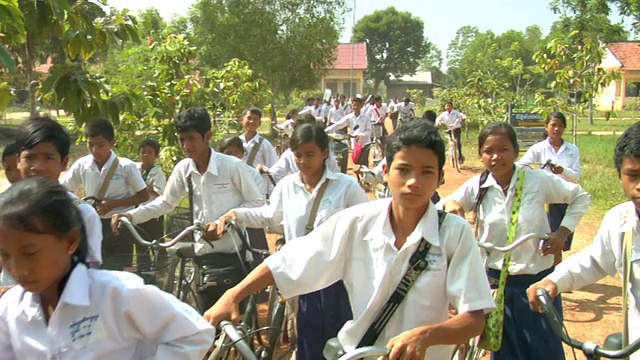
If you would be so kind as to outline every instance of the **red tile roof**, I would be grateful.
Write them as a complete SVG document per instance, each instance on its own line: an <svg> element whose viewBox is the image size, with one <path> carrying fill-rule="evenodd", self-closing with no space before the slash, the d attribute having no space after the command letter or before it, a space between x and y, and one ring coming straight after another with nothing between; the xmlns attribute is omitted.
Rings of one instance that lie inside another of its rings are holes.
<svg viewBox="0 0 640 360"><path fill-rule="evenodd" d="M337 54L336 59L333 64L329 69L340 70L348 70L353 69L362 70L366 70L368 66L366 43L345 43L343 44L339 44L337 48Z"/></svg>
<svg viewBox="0 0 640 360"><path fill-rule="evenodd" d="M607 46L612 53L618 60L622 65L622 70L640 70L640 41L631 41L627 42L619 42L609 43Z"/></svg>

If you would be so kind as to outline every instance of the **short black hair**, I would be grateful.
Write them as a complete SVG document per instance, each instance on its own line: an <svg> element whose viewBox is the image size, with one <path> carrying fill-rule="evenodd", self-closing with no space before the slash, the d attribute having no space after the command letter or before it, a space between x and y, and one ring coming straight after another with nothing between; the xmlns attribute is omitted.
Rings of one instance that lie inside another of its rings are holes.
<svg viewBox="0 0 640 360"><path fill-rule="evenodd" d="M159 142L154 139L145 139L140 143L138 147L138 151L145 147L150 147L154 150L156 157L159 156L160 152L160 148L161 146Z"/></svg>
<svg viewBox="0 0 640 360"><path fill-rule="evenodd" d="M422 118L427 120L428 121L432 122L430 123L435 123L436 119L437 119L437 115L434 111L430 110L426 110L423 114Z"/></svg>
<svg viewBox="0 0 640 360"><path fill-rule="evenodd" d="M177 133L180 133L190 131L195 131L204 137L207 132L211 130L211 119L207 110L202 107L196 107L187 109L179 113L174 122L174 126Z"/></svg>
<svg viewBox="0 0 640 360"><path fill-rule="evenodd" d="M405 97L403 101L404 102L409 102L412 100L408 97Z"/></svg>
<svg viewBox="0 0 640 360"><path fill-rule="evenodd" d="M630 157L635 157L640 158L640 122L636 122L625 131L618 140L614 152L614 164L619 176L621 175L621 167L624 159Z"/></svg>
<svg viewBox="0 0 640 360"><path fill-rule="evenodd" d="M74 203L65 187L56 181L40 177L34 177L21 180L0 195L0 224L21 232L40 234L51 234L60 239L73 229L78 228L81 234L80 243L74 255L79 262L86 262L87 250L87 242L86 231L78 208Z"/></svg>
<svg viewBox="0 0 640 360"><path fill-rule="evenodd" d="M567 127L567 121L565 116L562 112L556 111L547 115L545 123L548 124L554 118L556 118L560 120L565 128Z"/></svg>
<svg viewBox="0 0 640 360"><path fill-rule="evenodd" d="M448 101L444 103L446 104L444 105L449 105L453 106L453 105L452 101Z"/></svg>
<svg viewBox="0 0 640 360"><path fill-rule="evenodd" d="M373 97L374 102L377 102L382 100L382 97L379 95L377 95Z"/></svg>
<svg viewBox="0 0 640 360"><path fill-rule="evenodd" d="M71 139L69 134L65 128L58 122L48 117L32 117L22 123L16 135L16 142L19 152L31 149L41 143L50 143L54 145L62 160L68 156L70 149Z"/></svg>
<svg viewBox="0 0 640 360"><path fill-rule="evenodd" d="M101 136L108 141L111 141L115 139L115 132L114 128L112 124L109 120L102 118L97 118L88 121L85 125L85 133L87 137Z"/></svg>
<svg viewBox="0 0 640 360"><path fill-rule="evenodd" d="M322 151L329 149L329 138L325 131L323 126L320 124L313 123L315 124L303 124L296 127L291 137L290 141L290 145L291 149L295 150L299 146L303 144L312 142L316 144Z"/></svg>
<svg viewBox="0 0 640 360"><path fill-rule="evenodd" d="M261 119L263 115L261 110L259 108L255 107L250 107L246 109L245 109L242 114L242 118L244 118L248 114L257 115L259 119Z"/></svg>
<svg viewBox="0 0 640 360"><path fill-rule="evenodd" d="M304 113L306 114L298 115L296 119L294 124L294 128L296 128L304 124L316 124L317 122L316 118L311 114L309 113Z"/></svg>
<svg viewBox="0 0 640 360"><path fill-rule="evenodd" d="M12 143L7 144L3 150L2 155L2 161L4 162L5 159L10 156L16 155L19 153L19 149L17 144L16 142L12 142Z"/></svg>
<svg viewBox="0 0 640 360"><path fill-rule="evenodd" d="M431 150L438 156L438 168L442 172L445 162L445 145L436 127L425 120L421 119L417 119L399 128L388 137L386 141L386 151L387 169L391 166L395 154L404 149L414 146Z"/></svg>
<svg viewBox="0 0 640 360"><path fill-rule="evenodd" d="M244 145L242 139L239 137L235 135L229 135L222 140L218 148L218 152L223 153L227 147L235 147L244 151Z"/></svg>
<svg viewBox="0 0 640 360"><path fill-rule="evenodd" d="M519 151L519 146L518 142L517 135L513 127L509 123L505 122L499 122L497 121L488 123L481 131L478 138L478 154L481 155L482 153L482 149L487 138L492 135L499 134L505 135L511 143L517 155Z"/></svg>

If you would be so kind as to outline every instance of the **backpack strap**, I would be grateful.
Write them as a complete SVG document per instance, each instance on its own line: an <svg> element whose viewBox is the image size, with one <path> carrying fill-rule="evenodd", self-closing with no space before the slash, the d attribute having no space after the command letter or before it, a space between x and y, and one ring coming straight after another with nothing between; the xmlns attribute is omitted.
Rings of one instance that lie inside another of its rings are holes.
<svg viewBox="0 0 640 360"><path fill-rule="evenodd" d="M253 146L249 155L246 162L248 165L252 167L258 152L264 140L265 139L261 137L256 145Z"/></svg>
<svg viewBox="0 0 640 360"><path fill-rule="evenodd" d="M107 173L101 185L97 194L95 195L98 199L103 200L105 196L109 186L109 184L114 175L119 163L119 162L117 155L109 168Z"/></svg>
<svg viewBox="0 0 640 360"><path fill-rule="evenodd" d="M326 189L330 181L331 180L327 178L324 182L319 188L313 203L306 227L306 234L310 233L314 228L315 217L316 218L320 203L324 195Z"/></svg>

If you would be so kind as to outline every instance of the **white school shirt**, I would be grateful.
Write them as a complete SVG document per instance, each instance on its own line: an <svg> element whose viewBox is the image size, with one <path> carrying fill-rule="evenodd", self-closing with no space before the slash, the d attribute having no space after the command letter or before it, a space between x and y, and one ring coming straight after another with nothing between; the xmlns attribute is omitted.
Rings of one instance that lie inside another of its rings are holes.
<svg viewBox="0 0 640 360"><path fill-rule="evenodd" d="M542 170L525 169L523 191L517 226L515 239L528 234L545 234L550 232L545 206L549 203L563 203L570 204L561 225L573 232L582 216L587 212L590 201L590 197L586 191L577 184L567 182ZM506 244L514 196L516 176L514 172L505 198L501 187L490 174L482 187L488 189L480 206L477 216L477 220L479 228L479 241L492 243L498 246L502 246ZM539 241L529 241L513 250L509 267L509 275L536 274L551 267L553 263L553 255L542 256L539 247ZM453 193L440 201L439 206L450 200L457 200L466 212L472 211L479 188L479 174L466 182ZM488 257L487 264L489 268L498 270L502 268L504 254L494 250ZM517 170L522 167L516 164Z"/></svg>
<svg viewBox="0 0 640 360"><path fill-rule="evenodd" d="M278 128L282 130L284 130L287 135L287 136L291 137L291 136L293 132L293 126L295 122L295 120L293 119L286 119L283 123L274 125Z"/></svg>
<svg viewBox="0 0 640 360"><path fill-rule="evenodd" d="M442 124L446 126L450 130L460 128L462 127L462 122L468 117L454 108L451 112L445 111L441 113L438 117L435 122L436 126Z"/></svg>
<svg viewBox="0 0 640 360"><path fill-rule="evenodd" d="M335 123L336 122L343 118L346 114L342 108L342 107L338 106L337 110L334 106L329 109L329 110L327 118L328 118L329 124Z"/></svg>
<svg viewBox="0 0 640 360"><path fill-rule="evenodd" d="M345 115L349 114L353 112L353 110L350 103L348 101L347 103L341 104L340 107Z"/></svg>
<svg viewBox="0 0 640 360"><path fill-rule="evenodd" d="M333 103L329 104L325 103L321 106L322 108L322 117L326 118L327 117L328 117L330 109L335 107L334 106Z"/></svg>
<svg viewBox="0 0 640 360"><path fill-rule="evenodd" d="M322 118L324 117L323 113L323 109L321 105L316 108L315 106L310 106L305 108L298 113L298 115L302 115L308 113L312 115L317 119Z"/></svg>
<svg viewBox="0 0 640 360"><path fill-rule="evenodd" d="M144 285L142 279L133 274L90 269L79 263L72 272L47 326L38 295L24 290L21 286L14 287L0 298L0 359L28 359L33 360L58 359L62 360L81 359L186 359L201 360L211 346L215 330L192 308L154 286Z"/></svg>
<svg viewBox="0 0 640 360"><path fill-rule="evenodd" d="M346 322L337 335L346 351L353 350L398 285L408 267L410 257L416 250L422 236L432 245L427 258L429 262L428 268L420 275L374 344L384 347L390 339L405 331L423 326L442 323L448 320L449 303L461 313L482 310L486 312L495 307L480 255L468 222L454 215L447 215L439 230L436 208L431 204L414 231L400 250L394 247L395 237L388 218L391 199L382 199L348 208L331 217L307 236L289 241L282 249L265 260L272 273L279 290L285 298L319 290L339 280L343 280L348 293L354 319ZM425 359L449 359L452 353L452 346L432 346L426 352Z"/></svg>
<svg viewBox="0 0 640 360"><path fill-rule="evenodd" d="M263 196L250 167L237 158L218 153L211 149L211 153L207 170L203 175L199 173L193 160L188 158L181 161L174 167L163 194L149 203L127 212L132 216L133 223L138 224L168 213L174 209L184 197L188 197L188 185L187 176L191 175L193 187L193 214L195 221L204 224L215 221L221 216L230 210L240 207L254 207L263 205ZM206 241L198 237L195 247L196 254L201 255L207 253L233 253L240 241L228 233L219 240L215 242L213 250Z"/></svg>
<svg viewBox="0 0 640 360"><path fill-rule="evenodd" d="M593 242L579 252L571 256L556 266L554 272L546 277L557 284L559 293L576 290L586 285L594 283L607 276L615 276L618 272L622 278L623 238L626 231L633 231L632 244L632 263L631 268L632 274L636 274L629 279L622 279L622 281L631 281L629 292L629 299L630 303L629 316L630 343L640 337L640 278L637 274L640 274L640 235L638 231L638 220L633 202L627 202L618 205L608 211L603 218L600 228ZM640 359L640 353L637 353L630 358L636 360Z"/></svg>
<svg viewBox="0 0 640 360"><path fill-rule="evenodd" d="M320 202L313 226L317 227L331 216L341 210L358 204L370 201L366 194L358 184L354 178L341 173L335 173L325 168L325 172L311 194L307 191L299 173L289 175L279 182L273 192L269 204L258 208L242 209L236 209L237 219L248 227L259 228L284 226L285 239L292 239L306 235L306 228L313 204L323 183L328 180L330 181Z"/></svg>
<svg viewBox="0 0 640 360"><path fill-rule="evenodd" d="M579 182L581 175L580 152L578 147L574 144L564 141L557 153L547 138L546 139L531 146L517 163L523 165L529 166L535 164L543 165L548 160L552 160L553 163L561 165L564 169L563 174L557 174L568 181ZM551 169L545 168L547 171L551 172Z"/></svg>
<svg viewBox="0 0 640 360"><path fill-rule="evenodd" d="M386 116L388 111L387 105L384 102L379 109L375 104L369 108L369 112L368 113L370 117L372 123L375 124L380 122L380 120Z"/></svg>
<svg viewBox="0 0 640 360"><path fill-rule="evenodd" d="M96 196L112 164L117 155L112 151L110 157L101 169L99 170L92 155L82 157L75 161L64 175L60 182L70 191L74 192L84 186L84 191L86 196ZM130 197L141 191L146 189L146 185L141 176L135 163L128 158L118 157L118 165L110 182L104 197L106 199L122 199ZM110 219L112 215L124 212L133 208L133 206L129 207L122 207L116 208L107 214L100 217L103 219Z"/></svg>
<svg viewBox="0 0 640 360"><path fill-rule="evenodd" d="M397 103L392 100L389 104L388 107L388 112L389 114L393 113L397 111Z"/></svg>
<svg viewBox="0 0 640 360"><path fill-rule="evenodd" d="M75 204L77 206L85 228L85 232L87 237L87 254L86 259L87 263L91 263L97 266L102 264L101 244L103 239L102 230L102 224L99 216L96 210L90 205L86 203L80 202ZM9 286L16 285L15 279L4 269L0 273L0 286ZM74 193L68 192L69 196L73 200L79 199Z"/></svg>
<svg viewBox="0 0 640 360"><path fill-rule="evenodd" d="M247 163L250 154L254 147L258 145L260 139L262 139L262 143L259 148L254 159L253 163L248 165L255 168L258 165L263 165L270 168L278 160L278 156L272 144L266 139L257 133L251 140L247 141L245 135L241 134L239 137L243 142L245 153L244 151L243 161ZM270 181L265 175L262 175L264 180L261 187L263 194L268 194L273 190L273 186Z"/></svg>
<svg viewBox="0 0 640 360"><path fill-rule="evenodd" d="M352 135L354 136L359 135L360 137L359 142L364 145L371 142L372 125L369 117L363 110L357 117L355 113L351 113L345 116L333 124L325 128L325 132L330 133L341 129L345 127L349 127ZM353 130L356 125L358 125L358 129Z"/></svg>
<svg viewBox="0 0 640 360"><path fill-rule="evenodd" d="M288 175L298 172L299 170L295 162L295 158L293 150L291 148L287 148L281 155L277 162L273 166L269 168L269 171L272 175L277 182ZM337 173L341 171L333 152L329 151L329 155L326 161L326 164L330 171Z"/></svg>
<svg viewBox="0 0 640 360"><path fill-rule="evenodd" d="M162 194L166 186L166 175L159 166L155 165L149 170L146 180L143 178L147 186L152 186L155 192L159 194ZM137 161L136 165L142 177L144 172L142 169L142 163ZM143 205L150 202L158 196L149 193L150 199L141 205Z"/></svg>
<svg viewBox="0 0 640 360"><path fill-rule="evenodd" d="M404 121L408 121L412 118L416 116L414 114L411 110L415 109L415 105L412 101L407 105L404 104L404 102L399 102L401 103L396 104L396 110L398 111L399 115L399 120Z"/></svg>
<svg viewBox="0 0 640 360"><path fill-rule="evenodd" d="M622 281L630 281L629 294L629 319L630 343L640 337L640 275L640 236L638 225L639 221L632 201L617 205L608 211L603 218L600 228L593 242L579 252L562 261L547 278L556 283L559 292L564 292L576 290L586 285L594 283L607 276L615 276L617 272L623 277L623 238L626 231L633 231L632 244L631 270L634 275L629 279L622 279ZM640 353L636 352L630 359L635 360L640 359Z"/></svg>

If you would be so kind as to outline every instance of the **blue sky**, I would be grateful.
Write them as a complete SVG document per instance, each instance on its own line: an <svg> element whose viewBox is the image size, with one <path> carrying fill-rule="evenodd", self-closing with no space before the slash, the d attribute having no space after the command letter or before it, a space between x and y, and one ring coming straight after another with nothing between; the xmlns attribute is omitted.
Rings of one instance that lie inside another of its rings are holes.
<svg viewBox="0 0 640 360"><path fill-rule="evenodd" d="M511 29L523 31L527 26L536 24L541 26L545 35L548 31L551 25L558 17L549 10L547 0L402 0L346 0L352 8L355 1L355 13L356 21L366 15L378 10L393 6L402 11L407 11L422 19L425 24L425 35L445 53L449 43L454 39L456 31L461 27L467 25L477 26L480 31L490 30L499 34ZM163 17L170 18L176 14L185 15L190 5L197 0L109 0L109 5L121 8L128 8L132 10L141 10L151 6L158 8ZM340 41L347 42L351 35L351 29L353 22L353 11L345 17L344 31Z"/></svg>

